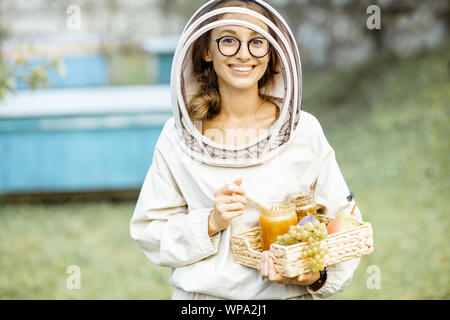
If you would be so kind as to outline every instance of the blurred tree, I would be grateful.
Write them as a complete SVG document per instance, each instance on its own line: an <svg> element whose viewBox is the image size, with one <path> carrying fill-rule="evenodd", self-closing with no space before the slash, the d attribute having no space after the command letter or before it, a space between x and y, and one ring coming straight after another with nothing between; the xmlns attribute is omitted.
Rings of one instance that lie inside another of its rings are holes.
<svg viewBox="0 0 450 320"><path fill-rule="evenodd" d="M62 60L59 58L45 58L42 62L37 64L32 62L27 56L27 52L33 51L33 47L29 46L29 48L25 50L23 49L23 45L17 45L16 55L12 58L4 59L0 53L0 101L4 98L7 92L14 92L18 81L20 80L28 84L29 88L33 90L41 86L44 86L48 84L47 71L52 68L56 68L56 69L61 77L65 72L64 66Z"/></svg>
<svg viewBox="0 0 450 320"><path fill-rule="evenodd" d="M188 1L184 0L158 0L157 3L159 8L163 14L177 15L181 15L187 19L193 15L197 9L208 1L202 0L192 0Z"/></svg>
<svg viewBox="0 0 450 320"><path fill-rule="evenodd" d="M8 92L14 92L18 81L20 80L25 82L33 90L37 88L48 84L47 71L52 68L56 68L61 77L65 72L64 66L62 60L59 58L44 58L41 63L33 63L28 56L35 50L31 45L27 46L20 44L16 45L14 55L10 57L5 57L3 51L3 39L6 39L8 35L8 29L5 23L3 23L4 8L4 2L0 2L0 100L2 100Z"/></svg>
<svg viewBox="0 0 450 320"><path fill-rule="evenodd" d="M421 1L405 0L265 0L283 15L303 49L310 49L310 57L306 54L307 65L315 64L319 67L326 68L340 65L346 61L362 61L370 56L380 52L393 50L400 51L411 49L418 49L428 45L426 41L420 40L425 38L439 27L444 26L446 35L450 29L450 8L448 0L427 0ZM194 0L190 1L178 0L157 0L158 6L162 14L180 16L186 20L202 5L208 1L204 0ZM370 15L366 9L371 5L376 5L380 8L381 18L381 29L367 29L366 22ZM398 43L398 39L402 39L402 44ZM432 45L437 45L439 41L435 41ZM415 45L421 41L421 45ZM318 55L324 58L318 59Z"/></svg>
<svg viewBox="0 0 450 320"><path fill-rule="evenodd" d="M372 45L371 54L376 54L382 51L390 50L397 47L396 40L400 39L404 40L402 44L397 46L399 50L408 49L408 43L416 42L419 37L427 37L427 32L431 32L440 26L445 26L445 32L448 36L450 28L450 6L448 0L425 0L420 2L412 0L336 0L332 1L326 0L281 0L273 1L273 5L278 9L286 19L294 33L299 37L300 31L312 25L316 27L311 31L318 34L323 32L325 39L324 49L326 58L323 62L322 67L331 67L339 64L339 51L355 52L357 48L351 45L357 43L360 47L367 39ZM370 15L366 9L371 5L376 5L380 8L381 16L381 29L371 29L366 28L366 22ZM339 19L347 24L347 33L340 31ZM421 49L420 45L414 49Z"/></svg>

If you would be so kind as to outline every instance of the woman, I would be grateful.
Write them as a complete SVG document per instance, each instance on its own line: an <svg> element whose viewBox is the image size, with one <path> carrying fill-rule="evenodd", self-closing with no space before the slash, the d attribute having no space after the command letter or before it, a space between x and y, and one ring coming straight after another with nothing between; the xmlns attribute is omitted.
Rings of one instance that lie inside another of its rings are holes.
<svg viewBox="0 0 450 320"><path fill-rule="evenodd" d="M208 2L194 14L184 30L174 57L171 81L175 115L165 124L155 148L153 161L143 185L130 226L131 235L138 243L152 263L172 268L170 282L175 288L172 299L310 299L314 296L323 298L343 290L350 282L360 259L354 259L331 266L319 274L311 273L293 278L285 278L278 274L271 258L265 252L257 270L234 262L230 244L231 235L257 227L259 223L259 210L247 201L247 195L267 202L282 200L287 193L311 189L324 214L335 216L339 211L352 209L353 203L348 201L349 190L336 162L333 149L328 143L316 118L310 114L300 110L301 92L300 60L294 38L285 22L275 10L261 0L225 0Z"/></svg>

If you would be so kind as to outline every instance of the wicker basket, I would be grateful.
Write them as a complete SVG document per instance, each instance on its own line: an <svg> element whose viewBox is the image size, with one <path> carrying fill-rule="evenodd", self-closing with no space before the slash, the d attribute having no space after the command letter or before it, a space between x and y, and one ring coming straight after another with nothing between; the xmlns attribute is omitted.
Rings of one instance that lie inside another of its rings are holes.
<svg viewBox="0 0 450 320"><path fill-rule="evenodd" d="M325 265L328 266L354 258L369 254L373 251L373 236L371 224L367 222L360 222L359 226L329 235L326 239L322 240L320 245L324 246L328 249L328 253L324 258ZM271 245L269 253L273 259L278 273L286 277L294 277L309 272L309 260L301 257L303 249L308 245L305 243L299 243L288 246L284 246L276 244ZM257 269L261 258L262 246L260 231L259 227L245 232L232 236L231 243L233 255L236 262ZM323 215L318 215L318 220L328 225L334 218Z"/></svg>

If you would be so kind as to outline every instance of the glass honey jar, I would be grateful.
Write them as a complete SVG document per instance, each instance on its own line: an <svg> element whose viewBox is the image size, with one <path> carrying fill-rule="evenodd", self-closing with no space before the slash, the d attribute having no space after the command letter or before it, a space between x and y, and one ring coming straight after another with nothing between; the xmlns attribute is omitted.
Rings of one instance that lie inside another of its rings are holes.
<svg viewBox="0 0 450 320"><path fill-rule="evenodd" d="M297 214L297 217L299 221L303 218L309 214L317 219L317 205L311 192L298 192L292 193L287 194L285 198L285 202L291 203L295 205L295 209Z"/></svg>
<svg viewBox="0 0 450 320"><path fill-rule="evenodd" d="M276 242L277 236L284 234L288 232L290 226L298 223L297 212L296 214L295 205L291 203L279 202L271 202L273 203L268 203L265 207L261 208L260 219L260 226L263 251L269 250L272 243Z"/></svg>

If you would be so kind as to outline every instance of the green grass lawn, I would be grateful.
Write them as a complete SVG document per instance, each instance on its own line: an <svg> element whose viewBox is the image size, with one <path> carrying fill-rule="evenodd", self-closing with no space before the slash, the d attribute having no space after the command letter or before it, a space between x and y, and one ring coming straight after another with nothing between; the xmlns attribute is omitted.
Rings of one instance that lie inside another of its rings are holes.
<svg viewBox="0 0 450 320"><path fill-rule="evenodd" d="M330 142L335 150L339 164L349 186L354 193L365 220L371 222L374 230L374 252L362 258L352 282L344 292L335 295L330 299L450 299L450 293L448 236L449 232L448 204L449 188L448 134L450 105L449 52L448 47L400 59L386 54L359 67L321 74L304 74L304 108L318 117ZM172 291L168 281L170 270L152 265L129 235L129 224L135 202L94 202L90 201L59 204L0 204L0 299L169 299ZM69 265L78 265L81 271L81 289L71 291L66 285L69 275L66 271ZM367 287L369 265L380 269L381 289L371 289Z"/></svg>
<svg viewBox="0 0 450 320"><path fill-rule="evenodd" d="M349 186L354 193L365 220L371 222L374 230L374 251L371 255L363 257L352 282L345 292L335 295L334 299L450 299L449 258L449 191L449 100L450 86L449 65L450 57L448 48L431 52L425 52L414 57L400 59L387 55L358 68L331 74L305 77L305 109L317 115L331 144L335 149L338 162ZM366 285L369 275L366 268L371 265L379 266L381 273L381 290L368 290Z"/></svg>
<svg viewBox="0 0 450 320"><path fill-rule="evenodd" d="M169 270L151 264L146 258L136 242L129 237L129 223L134 207L134 203L98 203L90 202L47 205L42 204L26 205L7 205L2 207L0 218L0 299L170 299L172 290L168 284ZM77 265L80 269L81 278L80 289L69 290L66 284L70 275L66 269L72 265Z"/></svg>

